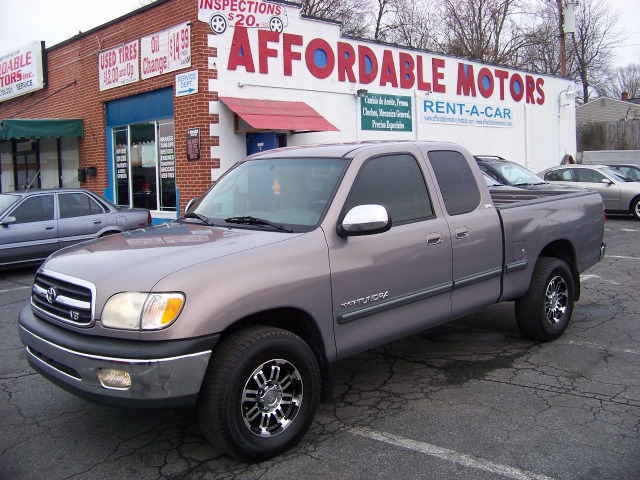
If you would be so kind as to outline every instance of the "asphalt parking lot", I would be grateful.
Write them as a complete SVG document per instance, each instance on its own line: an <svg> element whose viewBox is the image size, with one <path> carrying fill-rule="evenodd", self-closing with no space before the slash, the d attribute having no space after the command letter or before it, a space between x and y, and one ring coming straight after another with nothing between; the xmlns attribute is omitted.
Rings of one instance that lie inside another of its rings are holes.
<svg viewBox="0 0 640 480"><path fill-rule="evenodd" d="M502 304L429 331L350 358L335 364L334 401L321 407L312 428L300 444L286 455L252 465L222 455L206 442L196 423L194 409L154 411L119 410L87 403L49 383L29 368L17 332L17 313L28 300L35 268L0 273L0 479L288 479L554 479L638 480L640 472L640 222L627 217L613 217L606 224L607 257L582 276L582 298L576 306L571 325L559 340L542 344L525 339L516 328L512 304Z"/></svg>

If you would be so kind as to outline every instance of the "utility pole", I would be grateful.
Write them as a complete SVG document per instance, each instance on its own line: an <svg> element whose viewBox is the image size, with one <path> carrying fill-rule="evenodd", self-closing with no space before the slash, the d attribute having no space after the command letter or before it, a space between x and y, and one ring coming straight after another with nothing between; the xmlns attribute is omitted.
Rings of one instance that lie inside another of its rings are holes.
<svg viewBox="0 0 640 480"><path fill-rule="evenodd" d="M566 68L566 41L564 27L564 15L563 0L556 0L559 16L560 47L561 73L562 78L567 76Z"/></svg>

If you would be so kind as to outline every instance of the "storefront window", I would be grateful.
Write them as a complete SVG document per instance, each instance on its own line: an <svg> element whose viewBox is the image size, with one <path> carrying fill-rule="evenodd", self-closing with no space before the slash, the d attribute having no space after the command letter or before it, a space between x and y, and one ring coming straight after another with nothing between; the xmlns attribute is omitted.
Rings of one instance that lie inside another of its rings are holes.
<svg viewBox="0 0 640 480"><path fill-rule="evenodd" d="M11 151L11 144L8 140L4 142L0 142L0 180L1 178L0 189L1 192L8 192L16 190L14 181L13 158Z"/></svg>
<svg viewBox="0 0 640 480"><path fill-rule="evenodd" d="M173 121L158 121L141 123L113 128L113 156L115 164L116 187L115 202L118 206L127 206L147 208L151 210L176 211L174 137L174 126Z"/></svg>

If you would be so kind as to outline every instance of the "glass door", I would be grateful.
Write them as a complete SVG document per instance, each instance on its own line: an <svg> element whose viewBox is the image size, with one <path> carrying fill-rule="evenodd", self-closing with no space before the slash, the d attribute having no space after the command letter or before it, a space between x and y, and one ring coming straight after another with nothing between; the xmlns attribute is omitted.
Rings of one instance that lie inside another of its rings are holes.
<svg viewBox="0 0 640 480"><path fill-rule="evenodd" d="M40 180L37 156L35 152L20 152L16 154L16 166L15 168L17 184L17 189L24 190L30 187L33 188L40 188Z"/></svg>

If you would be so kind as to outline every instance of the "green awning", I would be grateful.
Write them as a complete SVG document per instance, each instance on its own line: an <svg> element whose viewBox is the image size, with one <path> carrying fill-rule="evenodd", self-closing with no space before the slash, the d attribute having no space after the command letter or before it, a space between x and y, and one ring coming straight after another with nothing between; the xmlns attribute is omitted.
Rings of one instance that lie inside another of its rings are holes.
<svg viewBox="0 0 640 480"><path fill-rule="evenodd" d="M0 141L4 141L12 139L29 138L40 138L51 137L55 138L64 137L83 137L83 119L6 119L0 121Z"/></svg>

